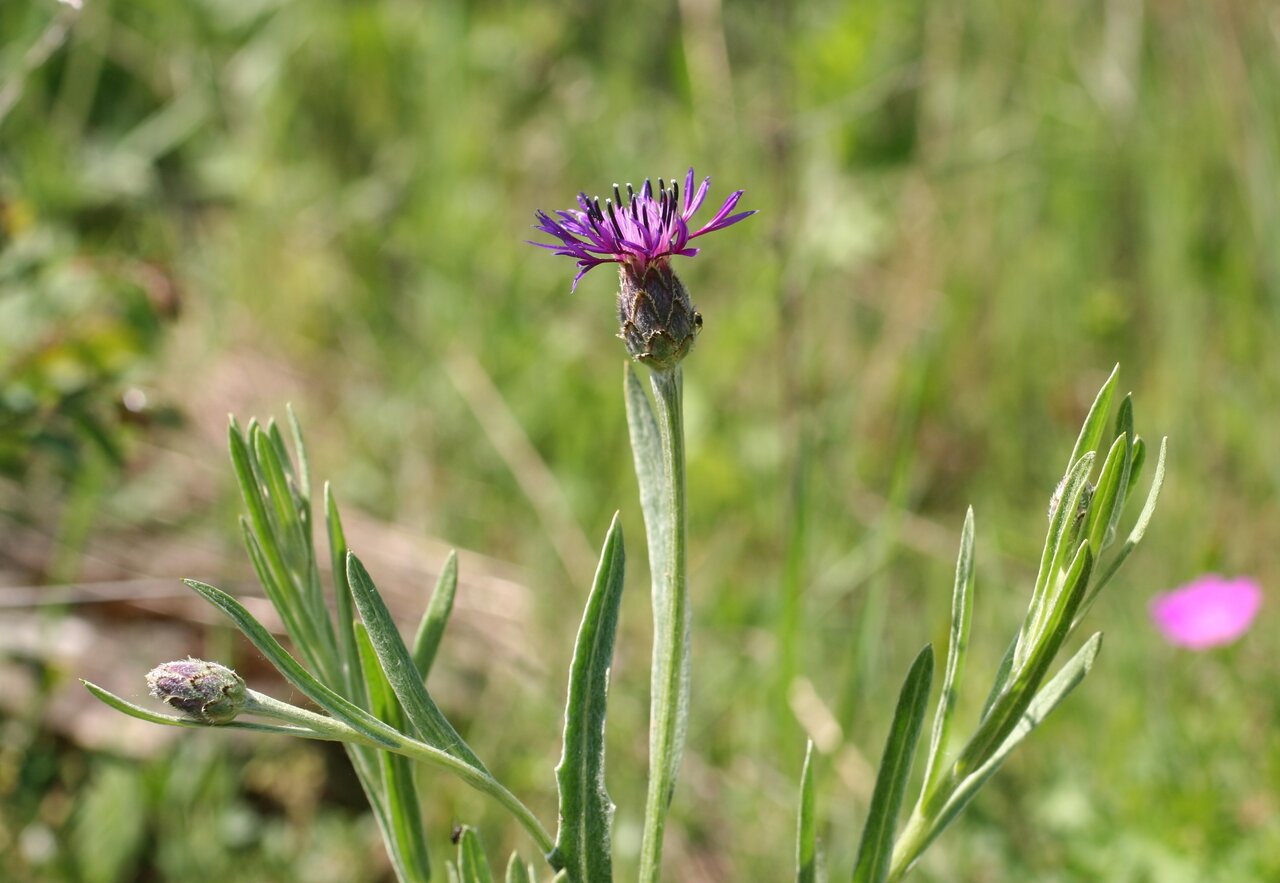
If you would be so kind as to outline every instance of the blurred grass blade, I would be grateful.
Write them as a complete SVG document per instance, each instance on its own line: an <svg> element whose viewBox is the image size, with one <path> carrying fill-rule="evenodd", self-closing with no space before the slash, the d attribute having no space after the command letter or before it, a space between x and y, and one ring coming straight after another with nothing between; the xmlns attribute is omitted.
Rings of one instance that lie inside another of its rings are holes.
<svg viewBox="0 0 1280 883"><path fill-rule="evenodd" d="M666 557L668 548L665 481L660 429L646 393L631 364L627 362L625 366L625 398L627 419L645 527L654 597L659 593L659 582L667 566ZM659 632L668 626L663 622ZM655 626L658 613L655 607Z"/></svg>
<svg viewBox="0 0 1280 883"><path fill-rule="evenodd" d="M619 517L615 514L604 544L594 582L579 629L572 660L566 705L562 757L556 768L560 821L555 850L556 865L569 871L571 879L585 883L612 880L611 830L614 807L605 786L605 734L608 689L620 603L624 586L625 552Z"/></svg>
<svg viewBox="0 0 1280 883"><path fill-rule="evenodd" d="M413 661L421 677L425 680L429 674L451 613L456 595L458 575L457 551L452 549L440 573L426 610L416 632L412 652Z"/></svg>
<svg viewBox="0 0 1280 883"><path fill-rule="evenodd" d="M882 883L887 875L892 855L896 823L909 779L913 758L921 732L928 701L934 664L932 646L926 645L912 665L902 687L879 769L859 849L853 876L854 883Z"/></svg>
<svg viewBox="0 0 1280 883"><path fill-rule="evenodd" d="M388 847L397 853L399 860L396 864L404 883L427 883L431 877L430 863L416 781L411 763L406 757L388 752L379 752L378 757L391 837ZM363 673L374 714L396 729L403 730L403 716L398 702L382 671L367 632L362 624L356 624L355 635Z"/></svg>
<svg viewBox="0 0 1280 883"><path fill-rule="evenodd" d="M930 790L943 769L942 757L946 750L951 722L955 711L957 692L956 684L962 670L969 639L973 607L974 565L974 514L971 506L967 511L963 527L954 583L947 659L942 687L935 714L921 795Z"/></svg>
<svg viewBox="0 0 1280 883"><path fill-rule="evenodd" d="M386 725L321 683L291 656L267 630L234 598L221 590L198 581L187 579L185 583L226 614L246 637L281 673L293 686L334 717L376 742L390 746L397 745L397 734Z"/></svg>
<svg viewBox="0 0 1280 883"><path fill-rule="evenodd" d="M529 867L522 862L518 853L513 852L510 858L505 875L505 883L534 883L535 878Z"/></svg>
<svg viewBox="0 0 1280 883"><path fill-rule="evenodd" d="M150 723L194 729L231 729L280 734L325 741L333 741L332 737L301 727L278 724L269 724L238 720L216 725L208 724L184 717L155 712L130 702L90 682L81 680L92 695L107 705L127 715Z"/></svg>
<svg viewBox="0 0 1280 883"><path fill-rule="evenodd" d="M1079 435L1068 462L1068 469L1087 453L1096 450L1100 443L1107 424L1118 376L1119 364L1117 364L1099 391L1084 421Z"/></svg>
<svg viewBox="0 0 1280 883"><path fill-rule="evenodd" d="M461 835L458 845L458 866L461 879L464 883L495 883L490 867L484 854L483 848L477 833L473 828L465 827Z"/></svg>
<svg viewBox="0 0 1280 883"><path fill-rule="evenodd" d="M386 606L367 571L354 553L348 553L347 574L355 602L387 679L395 693L410 723L425 742L460 758L478 770L487 772L484 766L441 712L429 694L414 662Z"/></svg>
<svg viewBox="0 0 1280 883"><path fill-rule="evenodd" d="M797 867L797 883L817 883L817 833L816 810L813 771L813 743L810 739L807 745L800 786L800 798L797 829L796 863Z"/></svg>
<svg viewBox="0 0 1280 883"><path fill-rule="evenodd" d="M921 845L919 853L939 835L973 798L981 787L999 768L1015 747L1025 739L1074 689L1088 674L1101 647L1102 633L1095 633L1073 657L1044 687L1029 704L1013 729L985 763L962 780L934 821L928 836Z"/></svg>

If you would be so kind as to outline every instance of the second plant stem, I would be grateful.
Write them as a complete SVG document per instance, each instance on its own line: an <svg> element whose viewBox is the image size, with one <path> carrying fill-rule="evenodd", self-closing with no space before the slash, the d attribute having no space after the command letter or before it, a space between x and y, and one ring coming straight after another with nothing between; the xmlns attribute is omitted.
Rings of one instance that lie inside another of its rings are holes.
<svg viewBox="0 0 1280 883"><path fill-rule="evenodd" d="M689 695L689 608L687 588L687 515L681 369L677 367L669 371L654 371L651 376L661 434L665 488L664 526L661 535L665 550L651 550L651 563L660 560L663 570L654 599L655 627L651 686L650 767L639 878L642 883L656 883L660 878L665 823L683 750Z"/></svg>

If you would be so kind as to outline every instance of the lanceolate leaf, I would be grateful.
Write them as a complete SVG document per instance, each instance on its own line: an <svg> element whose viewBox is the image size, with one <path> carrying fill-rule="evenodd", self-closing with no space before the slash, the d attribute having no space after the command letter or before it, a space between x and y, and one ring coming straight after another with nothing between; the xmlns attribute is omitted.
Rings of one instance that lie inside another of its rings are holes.
<svg viewBox="0 0 1280 883"><path fill-rule="evenodd" d="M920 852L939 835L969 803L981 787L999 768L1016 746L1020 743L1053 711L1088 674L1101 647L1102 633L1095 633L1066 665L1044 686L1027 707L1013 729L983 765L964 778L936 817L924 842L920 847Z"/></svg>
<svg viewBox="0 0 1280 883"><path fill-rule="evenodd" d="M972 617L974 574L974 515L971 507L967 512L963 528L953 593L948 653L943 684L936 711L927 762L922 795L930 789L943 770L942 756L946 750L951 721L955 710L957 691L956 684L962 670L968 643Z"/></svg>
<svg viewBox="0 0 1280 883"><path fill-rule="evenodd" d="M387 752L378 752L378 760L380 764L392 841L389 845L399 856L398 868L404 877L401 883L427 883L432 876L416 781L411 762L403 756ZM355 633L364 677L375 714L395 729L403 729L403 716L395 695L383 674L367 632L362 624L357 624Z"/></svg>
<svg viewBox="0 0 1280 883"><path fill-rule="evenodd" d="M463 831L459 840L458 861L459 873L463 883L494 883L494 879L479 838L474 829L467 827Z"/></svg>
<svg viewBox="0 0 1280 883"><path fill-rule="evenodd" d="M1167 450L1167 438L1162 439L1150 490L1143 507L1128 538L1118 551L1107 570L1094 589L1094 596L1108 583L1132 551L1142 539L1151 519L1163 485L1165 470L1165 462Z"/></svg>
<svg viewBox="0 0 1280 883"><path fill-rule="evenodd" d="M560 823L552 862L568 871L570 879L582 883L604 883L612 879L611 850L611 827L614 808L605 788L605 730L608 688L620 602L624 585L625 552L620 524L616 514L607 535L577 638L571 667L565 716L563 754L556 769L560 801Z"/></svg>
<svg viewBox="0 0 1280 883"><path fill-rule="evenodd" d="M932 647L927 645L917 657L908 674L901 690L874 789L867 820L863 832L853 876L854 883L883 883L887 876L893 851L895 828L909 778L913 758L921 732L928 701L934 665Z"/></svg>
<svg viewBox="0 0 1280 883"><path fill-rule="evenodd" d="M645 526L654 596L659 592L659 583L667 566L665 559L668 547L664 469L661 445L661 432L647 396L629 361L625 367L625 395L627 419Z"/></svg>
<svg viewBox="0 0 1280 883"><path fill-rule="evenodd" d="M800 802L797 829L797 883L817 883L818 878L817 837L816 811L813 768L813 743L810 739L807 746L800 787Z"/></svg>
<svg viewBox="0 0 1280 883"><path fill-rule="evenodd" d="M1117 364L1100 390L1085 419L1079 436L1068 461L1069 467L1087 453L1097 450L1106 427L1118 376L1119 365Z"/></svg>
<svg viewBox="0 0 1280 883"><path fill-rule="evenodd" d="M453 607L458 581L457 551L451 551L439 575L438 580L416 634L412 652L414 662L423 680L428 676Z"/></svg>
<svg viewBox="0 0 1280 883"><path fill-rule="evenodd" d="M410 722L425 742L462 759L478 770L486 771L484 766L441 712L429 694L414 662L386 606L367 571L354 554L348 554L347 573L354 600L386 676Z"/></svg>
<svg viewBox="0 0 1280 883"><path fill-rule="evenodd" d="M385 724L339 695L316 679L284 649L274 637L234 598L221 590L195 580L183 581L229 617L237 627L292 685L333 716L372 740L388 746L395 746L399 743L398 735Z"/></svg>
<svg viewBox="0 0 1280 883"><path fill-rule="evenodd" d="M506 871L505 878L505 883L534 883L535 879L528 866L523 863L517 853L513 853L510 858Z"/></svg>

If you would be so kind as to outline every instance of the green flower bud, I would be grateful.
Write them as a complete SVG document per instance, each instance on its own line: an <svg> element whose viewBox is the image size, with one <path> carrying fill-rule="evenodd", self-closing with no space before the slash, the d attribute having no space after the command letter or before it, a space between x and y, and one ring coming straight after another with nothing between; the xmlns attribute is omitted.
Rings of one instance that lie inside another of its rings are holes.
<svg viewBox="0 0 1280 883"><path fill-rule="evenodd" d="M618 303L620 336L635 359L655 370L668 371L674 369L690 350L702 326L702 317L692 306L687 289L671 269L667 260L648 265L640 274L627 263L621 264Z"/></svg>
<svg viewBox="0 0 1280 883"><path fill-rule="evenodd" d="M245 703L247 687L244 680L232 670L217 663L191 658L162 664L147 674L146 679L152 695L194 719L209 724L223 724L231 722L241 711Z"/></svg>

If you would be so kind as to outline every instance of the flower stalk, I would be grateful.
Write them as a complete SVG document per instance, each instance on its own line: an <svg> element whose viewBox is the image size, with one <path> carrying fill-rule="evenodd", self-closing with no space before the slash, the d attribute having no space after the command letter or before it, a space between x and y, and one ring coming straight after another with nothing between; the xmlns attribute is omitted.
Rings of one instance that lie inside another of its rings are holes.
<svg viewBox="0 0 1280 883"><path fill-rule="evenodd" d="M687 583L687 512L681 369L677 366L669 371L653 371L651 378L660 423L665 491L664 528L659 534L667 544L661 555L651 555L651 561L663 561L663 571L655 581L654 609L655 631L652 664L650 733L650 769L641 853L641 883L659 880L665 823L683 751L689 699L690 616Z"/></svg>

